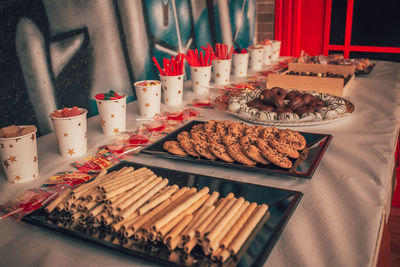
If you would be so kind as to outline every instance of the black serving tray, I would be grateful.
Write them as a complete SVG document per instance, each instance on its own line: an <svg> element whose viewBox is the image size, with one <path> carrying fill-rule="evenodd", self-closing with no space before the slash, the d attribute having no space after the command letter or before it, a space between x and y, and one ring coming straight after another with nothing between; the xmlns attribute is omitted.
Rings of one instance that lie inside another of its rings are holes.
<svg viewBox="0 0 400 267"><path fill-rule="evenodd" d="M109 170L112 171L117 170L125 166L131 166L135 168L146 167L150 168L155 174L168 179L170 184L175 184L182 186L195 187L199 189L206 186L210 188L210 191L219 191L222 197L231 192L237 197L243 196L249 202L265 203L269 206L269 210L248 239L236 257L231 257L223 264L213 261L207 256L205 256L199 248L195 248L188 258L179 248L171 252L163 244L141 243L137 242L129 245L122 245L111 242L107 242L103 240L75 230L71 230L64 228L52 223L46 218L46 214L43 208L23 217L22 221L48 229L71 237L89 242L105 248L112 249L121 253L138 257L163 265L182 266L180 265L197 266L260 266L265 262L298 204L303 194L300 192L234 181L158 167L123 161Z"/></svg>
<svg viewBox="0 0 400 267"><path fill-rule="evenodd" d="M268 165L258 164L254 166L250 166L235 162L231 163L226 162L219 159L215 160L211 160L203 158L197 158L190 156L181 156L172 154L163 149L163 144L165 141L176 140L177 135L182 131L186 131L190 132L190 130L194 125L205 122L201 121L190 121L190 122L161 139L140 151L143 154L149 154L172 159L184 160L195 163L202 163L217 166L240 169L241 170L255 171L267 174L293 176L300 178L310 179L314 173L332 138L332 135L303 132L298 132L303 135L307 142L307 145L304 154L305 159L300 157L297 161L293 160L293 164L294 168L290 169L284 169L272 164Z"/></svg>

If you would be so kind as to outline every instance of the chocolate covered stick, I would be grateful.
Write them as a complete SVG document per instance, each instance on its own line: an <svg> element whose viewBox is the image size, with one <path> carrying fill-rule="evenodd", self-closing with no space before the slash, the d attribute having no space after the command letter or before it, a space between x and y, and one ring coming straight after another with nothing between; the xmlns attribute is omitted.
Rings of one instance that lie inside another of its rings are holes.
<svg viewBox="0 0 400 267"><path fill-rule="evenodd" d="M197 237L200 237L206 229L211 222L212 224L212 222L219 213L221 211L228 201L234 197L234 195L233 193L229 193L225 198L221 199L214 210L209 216L195 231Z"/></svg>
<svg viewBox="0 0 400 267"><path fill-rule="evenodd" d="M121 212L120 217L123 218L127 217L134 212L140 207L151 197L168 184L168 179L162 179L160 176L159 179L155 179L153 183L148 185L148 187L143 188L143 190L138 191L136 195L132 198L133 201L129 207L125 209Z"/></svg>
<svg viewBox="0 0 400 267"><path fill-rule="evenodd" d="M186 201L182 203L177 207L173 210L171 211L158 221L152 226L152 229L156 231L158 230L182 212L187 209L198 200L209 192L209 187L205 187L199 191L192 196Z"/></svg>
<svg viewBox="0 0 400 267"><path fill-rule="evenodd" d="M55 199L48 205L45 207L45 211L48 213L51 213L58 204L62 202L62 201L68 197L69 198L71 192L71 188L67 188Z"/></svg>
<svg viewBox="0 0 400 267"><path fill-rule="evenodd" d="M115 202L111 204L113 207L119 211L123 210L136 200L137 199L133 199L133 198L142 192L150 187L152 187L158 182L162 179L162 178L155 176L157 175L153 175L147 178L146 178L129 191L125 192L123 196L115 201Z"/></svg>
<svg viewBox="0 0 400 267"><path fill-rule="evenodd" d="M181 221L186 215L191 214L199 208L200 208L203 203L209 198L209 194L206 194L198 200L185 210L184 210L166 224L161 228L156 233L163 237Z"/></svg>
<svg viewBox="0 0 400 267"><path fill-rule="evenodd" d="M223 238L220 243L220 247L223 248L227 248L230 243L239 231L246 221L257 207L257 203L254 202L249 205L236 222L233 226Z"/></svg>
<svg viewBox="0 0 400 267"><path fill-rule="evenodd" d="M240 208L236 211L232 217L214 239L211 235L207 236L210 240L209 246L212 251L215 251L218 246L219 246L222 239L226 234L232 227L247 208L247 207L251 204L247 201L240 205Z"/></svg>
<svg viewBox="0 0 400 267"><path fill-rule="evenodd" d="M218 221L210 231L204 238L205 241L209 243L215 240L217 237L232 218L235 214L240 208L244 202L244 197L239 197L241 198L236 199L231 206L226 205L226 211L225 213L223 209L220 214L224 213L219 220L216 218Z"/></svg>
<svg viewBox="0 0 400 267"><path fill-rule="evenodd" d="M141 214L141 215L152 209L167 199L174 193L178 190L178 186L177 185L173 185L166 190L163 189L158 193L149 199L147 203L138 209L139 214Z"/></svg>
<svg viewBox="0 0 400 267"><path fill-rule="evenodd" d="M248 219L239 232L235 237L231 243L229 245L229 251L232 255L236 255L239 250L250 235L259 222L263 217L267 211L269 207L265 204L263 204L258 206Z"/></svg>

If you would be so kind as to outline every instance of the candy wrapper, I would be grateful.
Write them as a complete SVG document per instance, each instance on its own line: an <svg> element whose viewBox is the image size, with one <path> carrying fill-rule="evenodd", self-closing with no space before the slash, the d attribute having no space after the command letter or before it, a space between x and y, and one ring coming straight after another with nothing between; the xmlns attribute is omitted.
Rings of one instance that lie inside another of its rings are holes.
<svg viewBox="0 0 400 267"><path fill-rule="evenodd" d="M41 188L54 187L54 186L61 187L74 187L89 180L94 176L86 173L80 172L64 171L66 172L59 172L52 176L48 178L47 182L41 186Z"/></svg>
<svg viewBox="0 0 400 267"><path fill-rule="evenodd" d="M22 193L16 197L5 203L0 206L0 212L5 213L0 219L1 220L9 216L19 220L24 216L28 214L45 205L55 198L64 188L62 187L53 187L49 188L38 188L30 189Z"/></svg>
<svg viewBox="0 0 400 267"><path fill-rule="evenodd" d="M87 157L82 160L79 160L72 163L72 166L79 170L81 172L91 174L97 174L104 169L107 169L113 166L120 161L118 160L120 159L115 158L111 152L106 149L99 149L96 155Z"/></svg>

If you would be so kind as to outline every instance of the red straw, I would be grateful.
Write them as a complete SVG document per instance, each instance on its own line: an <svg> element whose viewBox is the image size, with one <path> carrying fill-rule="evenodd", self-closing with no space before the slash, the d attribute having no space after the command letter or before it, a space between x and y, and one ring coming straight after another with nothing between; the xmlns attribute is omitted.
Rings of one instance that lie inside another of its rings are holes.
<svg viewBox="0 0 400 267"><path fill-rule="evenodd" d="M152 57L153 60L160 73L160 74L164 76L164 73L161 68L156 58L154 57Z"/></svg>

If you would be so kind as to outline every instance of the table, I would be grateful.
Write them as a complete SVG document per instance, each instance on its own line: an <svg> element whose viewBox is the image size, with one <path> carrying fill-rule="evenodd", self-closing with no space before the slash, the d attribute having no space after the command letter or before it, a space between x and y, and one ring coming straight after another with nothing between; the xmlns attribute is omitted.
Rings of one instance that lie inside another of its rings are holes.
<svg viewBox="0 0 400 267"><path fill-rule="evenodd" d="M332 134L333 138L319 166L311 180L286 177L275 177L267 175L158 158L148 155L141 155L134 158L135 162L149 164L241 181L299 191L305 194L264 265L266 266L376 266L376 253L379 249L382 227L390 211L395 148L398 138L400 115L400 63L377 61L374 69L370 75L357 77L350 87L345 90L344 97L353 102L356 110L352 116L329 124L294 128L303 131ZM0 222L0 265L9 266L152 266L152 263L136 258L130 257L83 242L63 236L9 218ZM41 185L48 177L58 171L73 170L69 163L75 160L62 158L58 151L55 135L51 133L38 139L40 177L35 181L25 184L11 184L6 181L4 171L0 172L0 204L29 188ZM113 137L106 137L101 133L99 116L88 118L88 152L95 152L97 147L111 142ZM203 109L201 119L237 120L229 115L216 110ZM137 127L138 108L135 102L128 104L127 124L130 129ZM189 92L185 97L191 97Z"/></svg>

